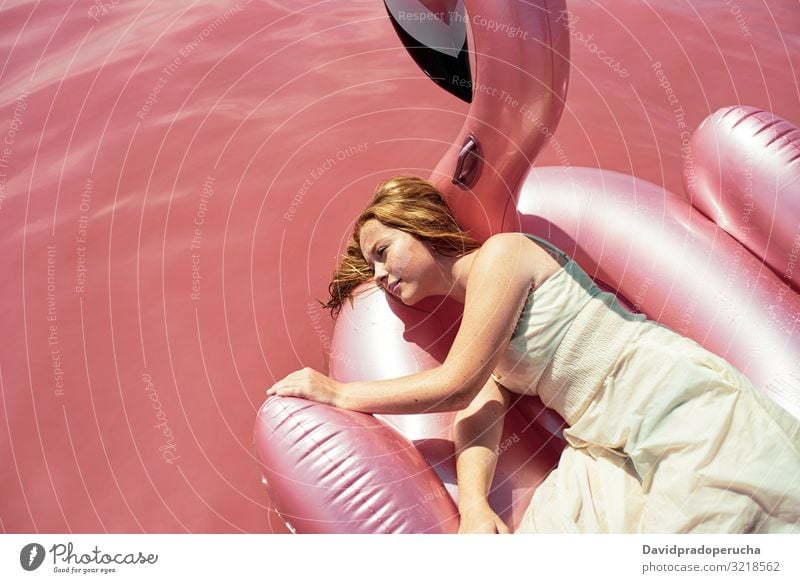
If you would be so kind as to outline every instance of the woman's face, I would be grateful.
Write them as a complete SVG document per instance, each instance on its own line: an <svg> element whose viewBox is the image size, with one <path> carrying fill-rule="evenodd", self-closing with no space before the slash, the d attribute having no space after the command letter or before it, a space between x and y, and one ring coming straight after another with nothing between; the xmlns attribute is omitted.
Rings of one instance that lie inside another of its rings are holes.
<svg viewBox="0 0 800 583"><path fill-rule="evenodd" d="M371 219L362 226L360 234L360 243L362 254L373 269L375 282L389 293L407 305L412 305L426 297L436 294L438 288L436 284L439 269L434 252L430 246L407 233L384 225L375 219Z"/></svg>

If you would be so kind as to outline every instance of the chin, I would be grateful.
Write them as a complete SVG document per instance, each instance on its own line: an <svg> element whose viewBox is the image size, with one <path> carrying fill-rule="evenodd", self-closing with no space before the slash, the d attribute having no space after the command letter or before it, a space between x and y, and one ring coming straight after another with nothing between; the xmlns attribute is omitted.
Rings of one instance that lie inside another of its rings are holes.
<svg viewBox="0 0 800 583"><path fill-rule="evenodd" d="M415 290L410 290L407 288L402 291L401 295L393 295L392 297L399 302L405 305L410 306L416 305L425 299L430 296L418 294L420 293L415 293Z"/></svg>
<svg viewBox="0 0 800 583"><path fill-rule="evenodd" d="M408 297L398 295L393 297L399 302L405 305L410 306L416 304L419 300L413 297L414 296Z"/></svg>
<svg viewBox="0 0 800 583"><path fill-rule="evenodd" d="M398 298L402 303L409 306L413 306L418 304L430 296L420 296L415 294L410 296L411 297Z"/></svg>

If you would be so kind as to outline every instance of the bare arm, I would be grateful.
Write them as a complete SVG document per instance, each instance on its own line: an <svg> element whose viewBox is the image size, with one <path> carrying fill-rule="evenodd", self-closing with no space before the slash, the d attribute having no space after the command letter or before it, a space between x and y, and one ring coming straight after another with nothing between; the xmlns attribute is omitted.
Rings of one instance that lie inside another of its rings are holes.
<svg viewBox="0 0 800 583"><path fill-rule="evenodd" d="M461 515L461 533L488 532L508 532L507 528L489 506L488 497L497 462L497 452L502 433L504 416L506 412L510 398L508 391L490 378L468 407L457 414L455 419L454 428L459 496L459 511Z"/></svg>
<svg viewBox="0 0 800 583"><path fill-rule="evenodd" d="M336 405L343 408L373 413L401 414L427 412L456 411L468 406L485 384L511 337L522 307L527 299L535 271L537 257L547 258L546 252L530 244L524 236L508 233L493 237L482 246L472 265L467 286L463 319L457 335L444 363L434 369L391 380L349 383L342 387Z"/></svg>
<svg viewBox="0 0 800 583"><path fill-rule="evenodd" d="M295 372L277 383L267 391L267 395L293 395L312 399L342 408L370 413L407 414L461 410L467 406L482 388L509 341L522 307L527 299L538 261L550 259L546 252L532 244L522 235L506 233L492 237L482 246L473 260L467 284L463 318L456 337L444 363L433 369L390 380L340 383L310 369Z"/></svg>

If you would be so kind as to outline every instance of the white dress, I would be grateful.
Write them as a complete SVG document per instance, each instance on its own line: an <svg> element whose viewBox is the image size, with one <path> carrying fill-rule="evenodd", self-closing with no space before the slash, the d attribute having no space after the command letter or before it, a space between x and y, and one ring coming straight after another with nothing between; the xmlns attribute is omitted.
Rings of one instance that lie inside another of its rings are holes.
<svg viewBox="0 0 800 583"><path fill-rule="evenodd" d="M614 295L600 290L578 264L564 256L568 263L529 295L512 339L493 373L495 380L513 392L539 395L545 404L560 414L569 426L564 432L567 444L557 467L537 489L517 532L700 532L704 533L751 532L800 532L800 423L764 395L734 366L687 338L639 314L633 315L616 302ZM547 242L531 237L563 254Z"/></svg>

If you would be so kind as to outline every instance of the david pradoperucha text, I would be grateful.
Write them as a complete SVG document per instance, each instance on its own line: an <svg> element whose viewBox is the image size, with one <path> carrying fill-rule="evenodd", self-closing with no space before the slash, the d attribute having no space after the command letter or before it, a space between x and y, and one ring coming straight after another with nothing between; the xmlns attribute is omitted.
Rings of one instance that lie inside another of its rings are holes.
<svg viewBox="0 0 800 583"><path fill-rule="evenodd" d="M644 544L642 547L642 554L649 555L674 555L678 557L686 555L708 555L714 557L721 555L757 555L761 554L760 548L748 545L739 547L717 547L704 545L692 546L680 546L676 545L658 546L652 546Z"/></svg>

